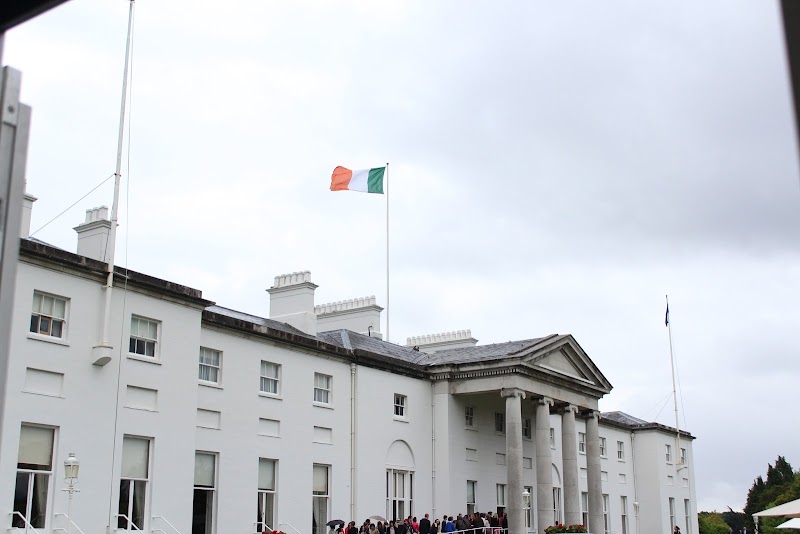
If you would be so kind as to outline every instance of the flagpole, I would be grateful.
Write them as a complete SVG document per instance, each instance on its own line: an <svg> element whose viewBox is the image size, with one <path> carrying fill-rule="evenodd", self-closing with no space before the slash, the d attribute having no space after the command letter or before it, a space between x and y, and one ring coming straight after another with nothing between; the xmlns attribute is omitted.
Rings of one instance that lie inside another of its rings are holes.
<svg viewBox="0 0 800 534"><path fill-rule="evenodd" d="M678 409L676 389L676 382L674 358L673 343L671 329L671 322L669 319L669 310L668 295L665 295L667 309L666 314L666 320L668 331L670 351L670 358L672 377L672 381L673 391L672 389L674 407L676 431L676 458L681 461L680 435ZM679 471L686 466L680 465L677 469ZM677 460L675 464L679 464Z"/></svg>
<svg viewBox="0 0 800 534"><path fill-rule="evenodd" d="M385 190L386 202L386 341L390 341L390 251L389 228L389 164L387 161L386 168Z"/></svg>

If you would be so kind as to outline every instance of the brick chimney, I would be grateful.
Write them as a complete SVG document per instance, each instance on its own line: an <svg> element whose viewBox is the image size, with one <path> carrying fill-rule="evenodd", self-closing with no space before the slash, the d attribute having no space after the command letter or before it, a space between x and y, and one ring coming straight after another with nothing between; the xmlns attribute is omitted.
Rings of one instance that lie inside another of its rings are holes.
<svg viewBox="0 0 800 534"><path fill-rule="evenodd" d="M273 287L267 290L270 295L270 319L286 323L310 335L315 336L317 332L317 324L314 309L314 292L318 286L312 283L310 271L302 271L275 276Z"/></svg>
<svg viewBox="0 0 800 534"><path fill-rule="evenodd" d="M86 211L86 219L84 223L74 228L78 235L78 239L77 254L103 262L107 262L106 256L108 252L107 247L111 229L111 222L108 217L109 208L105 206L101 206Z"/></svg>
<svg viewBox="0 0 800 534"><path fill-rule="evenodd" d="M416 336L407 338L406 346L413 347L418 347L421 352L432 353L444 350L469 347L473 347L477 344L478 340L472 337L471 329L448 332L428 335Z"/></svg>
<svg viewBox="0 0 800 534"><path fill-rule="evenodd" d="M315 306L318 330L325 331L344 329L382 339L380 328L381 313L384 309L376 304L376 296L369 296Z"/></svg>

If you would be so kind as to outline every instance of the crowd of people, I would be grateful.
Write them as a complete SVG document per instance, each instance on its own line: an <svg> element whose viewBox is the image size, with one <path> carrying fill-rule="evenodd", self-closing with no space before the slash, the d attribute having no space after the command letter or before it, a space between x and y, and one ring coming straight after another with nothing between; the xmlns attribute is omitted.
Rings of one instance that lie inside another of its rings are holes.
<svg viewBox="0 0 800 534"><path fill-rule="evenodd" d="M501 534L508 529L508 520L506 514L494 514L490 511L486 513L457 514L455 518L446 514L440 519L436 518L432 521L427 513L418 522L417 517L410 516L404 519L374 522L370 519L366 519L358 528L355 521L350 521L346 528L343 523L338 529L332 527L329 534L368 534L444 534L456 532L463 532L467 534Z"/></svg>

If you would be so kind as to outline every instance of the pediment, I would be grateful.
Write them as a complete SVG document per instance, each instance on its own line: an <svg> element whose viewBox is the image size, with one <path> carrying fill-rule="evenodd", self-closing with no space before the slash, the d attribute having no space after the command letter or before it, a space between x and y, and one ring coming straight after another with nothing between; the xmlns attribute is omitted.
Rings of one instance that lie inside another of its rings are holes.
<svg viewBox="0 0 800 534"><path fill-rule="evenodd" d="M541 368L577 379L593 382L586 372L576 365L573 362L564 350L558 350L545 355L535 363L535 366Z"/></svg>
<svg viewBox="0 0 800 534"><path fill-rule="evenodd" d="M548 340L542 345L535 346L528 354L521 354L526 365L544 374L571 382L578 386L592 386L609 393L612 386L594 363L571 335L567 335Z"/></svg>

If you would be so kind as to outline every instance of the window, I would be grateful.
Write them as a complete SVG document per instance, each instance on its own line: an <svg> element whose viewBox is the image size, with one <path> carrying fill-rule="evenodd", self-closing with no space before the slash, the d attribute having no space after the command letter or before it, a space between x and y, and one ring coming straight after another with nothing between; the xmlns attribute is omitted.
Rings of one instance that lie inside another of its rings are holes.
<svg viewBox="0 0 800 534"><path fill-rule="evenodd" d="M551 427L549 430L549 440L551 449L555 449L556 448L555 429Z"/></svg>
<svg viewBox="0 0 800 534"><path fill-rule="evenodd" d="M118 513L118 528L126 532L132 532L145 529L147 487L149 479L149 461L150 439L125 436L123 440Z"/></svg>
<svg viewBox="0 0 800 534"><path fill-rule="evenodd" d="M495 431L501 433L505 433L505 417L504 413L496 412L495 415Z"/></svg>
<svg viewBox="0 0 800 534"><path fill-rule="evenodd" d="M533 507L531 504L533 497L533 487L529 486L525 486L523 491L527 491L531 496L530 500L526 503L527 507L524 514L525 518L525 526L527 530L531 530L531 528L533 521Z"/></svg>
<svg viewBox="0 0 800 534"><path fill-rule="evenodd" d="M602 494L603 504L603 510L604 526L604 530L605 534L609 534L610 529L609 518L609 494Z"/></svg>
<svg viewBox="0 0 800 534"><path fill-rule="evenodd" d="M199 381L216 384L221 384L221 366L222 352L204 347L200 347L199 360Z"/></svg>
<svg viewBox="0 0 800 534"><path fill-rule="evenodd" d="M132 316L131 323L129 353L155 358L157 355L157 351L159 328L159 322L153 320Z"/></svg>
<svg viewBox="0 0 800 534"><path fill-rule="evenodd" d="M588 492L581 492L581 520L583 525L588 527Z"/></svg>
<svg viewBox="0 0 800 534"><path fill-rule="evenodd" d="M12 521L12 527L25 528L25 520L34 528L45 529L48 512L47 508L52 470L52 463L54 436L55 429L22 424L20 432L20 436Z"/></svg>
<svg viewBox="0 0 800 534"><path fill-rule="evenodd" d="M386 473L386 518L403 518L413 514L413 488L414 472L407 471L388 469Z"/></svg>
<svg viewBox="0 0 800 534"><path fill-rule="evenodd" d="M691 534L692 532L691 512L690 501L689 499L684 499L685 524L686 528L686 534ZM622 533L625 534L627 533Z"/></svg>
<svg viewBox="0 0 800 534"><path fill-rule="evenodd" d="M585 454L586 452L586 434L582 432L578 432L578 450L580 454Z"/></svg>
<svg viewBox="0 0 800 534"><path fill-rule="evenodd" d="M404 418L406 417L406 402L407 398L405 395L395 394L394 397L394 413L395 417Z"/></svg>
<svg viewBox="0 0 800 534"><path fill-rule="evenodd" d="M195 452L195 468L192 525L192 534L212 534L214 530L214 520L216 477L216 455L212 453Z"/></svg>
<svg viewBox="0 0 800 534"><path fill-rule="evenodd" d="M313 400L318 403L325 404L331 404L331 390L332 378L331 376L318 373L315 373L314 378L314 395Z"/></svg>
<svg viewBox="0 0 800 534"><path fill-rule="evenodd" d="M665 456L667 464L672 462L672 458L671 445L666 443L665 448Z"/></svg>
<svg viewBox="0 0 800 534"><path fill-rule="evenodd" d="M625 461L625 459L624 442L620 441L617 441L617 457L619 461Z"/></svg>
<svg viewBox="0 0 800 534"><path fill-rule="evenodd" d="M496 484L497 500L497 509L496 507L497 514L504 514L506 509L506 484Z"/></svg>
<svg viewBox="0 0 800 534"><path fill-rule="evenodd" d="M465 426L469 428L475 428L475 412L474 407L470 406L465 406Z"/></svg>
<svg viewBox="0 0 800 534"><path fill-rule="evenodd" d="M467 480L467 514L474 514L476 507L475 503L476 487L476 481Z"/></svg>
<svg viewBox="0 0 800 534"><path fill-rule="evenodd" d="M675 510L675 499L671 497L669 499L670 528L670 531L673 533L676 525Z"/></svg>
<svg viewBox="0 0 800 534"><path fill-rule="evenodd" d="M276 478L276 460L271 459L259 458L258 469L258 489L257 528L258 532L270 531L276 527L274 514L275 508ZM315 478L317 466L314 466L315 474ZM320 484L320 489L322 488L322 484ZM327 473L325 475L327 481Z"/></svg>
<svg viewBox="0 0 800 534"><path fill-rule="evenodd" d="M686 448L681 448L680 451L680 464L682 465L686 465L687 452Z"/></svg>
<svg viewBox="0 0 800 534"><path fill-rule="evenodd" d="M66 299L34 291L30 328L30 332L52 337L61 338L65 337L65 332L67 308L67 301Z"/></svg>
<svg viewBox="0 0 800 534"><path fill-rule="evenodd" d="M621 534L628 534L628 524L627 501L627 497L622 495L620 499L621 511Z"/></svg>
<svg viewBox="0 0 800 534"><path fill-rule="evenodd" d="M281 365L262 360L261 362L260 381L260 392L272 395L278 395L280 390L279 388L280 382L280 375Z"/></svg>
<svg viewBox="0 0 800 534"><path fill-rule="evenodd" d="M561 512L561 488L557 487L553 487L553 514L554 524L557 525L562 523Z"/></svg>
<svg viewBox="0 0 800 534"><path fill-rule="evenodd" d="M330 494L329 490L330 470L330 466L326 465L313 464L313 471L312 511L312 534L326 534L328 530L327 523L329 519L329 506Z"/></svg>
<svg viewBox="0 0 800 534"><path fill-rule="evenodd" d="M600 456L604 458L607 457L607 449L606 438L602 437L600 437Z"/></svg>
<svg viewBox="0 0 800 534"><path fill-rule="evenodd" d="M531 420L530 418L524 418L522 421L522 436L527 439L531 439L532 435Z"/></svg>

